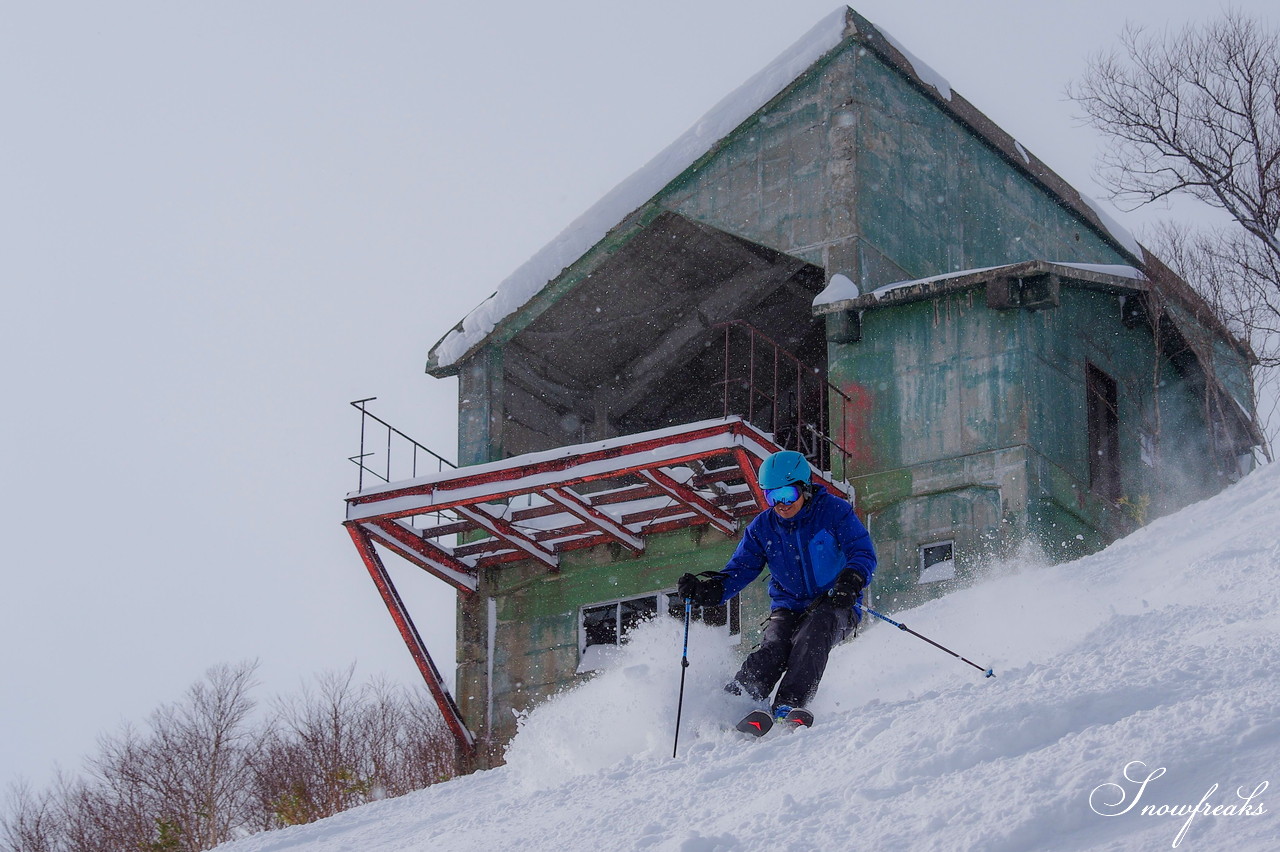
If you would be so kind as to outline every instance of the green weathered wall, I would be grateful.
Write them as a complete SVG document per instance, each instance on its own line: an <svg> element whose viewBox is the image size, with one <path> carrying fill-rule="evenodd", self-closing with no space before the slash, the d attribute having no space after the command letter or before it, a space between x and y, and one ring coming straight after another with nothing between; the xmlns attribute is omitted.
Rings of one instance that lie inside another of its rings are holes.
<svg viewBox="0 0 1280 852"><path fill-rule="evenodd" d="M1032 445L1038 457L1033 473L1040 502L1033 527L1046 549L1064 558L1090 552L1132 529L1141 516L1156 517L1217 492L1222 486L1209 448L1202 393L1158 351L1150 328L1142 323L1128 329L1121 321L1119 295L1076 288L1063 288L1061 308L1026 315L1028 375ZM1117 381L1122 499L1128 504L1121 510L1089 493L1085 381L1086 364L1092 363ZM1150 448L1144 461L1143 442ZM1082 523L1090 530L1075 529Z"/></svg>
<svg viewBox="0 0 1280 852"><path fill-rule="evenodd" d="M458 701L466 722L477 735L503 743L516 732L515 712L523 712L546 697L589 676L579 674L579 612L582 606L674 589L680 574L722 569L738 542L708 528L692 528L647 537L645 554L636 556L613 545L563 553L560 570L553 574L528 562L516 563L486 573L478 592L462 605L458 643ZM744 652L758 641L759 623L768 612L767 571L741 597L742 648ZM493 599L496 616L491 731L486 723L489 716L488 678L489 599Z"/></svg>
<svg viewBox="0 0 1280 852"><path fill-rule="evenodd" d="M917 546L928 542L955 538L960 581L975 565L1022 533L1028 485L1026 477L1027 403L1023 395L1025 365L1021 357L1023 334L1020 311L992 311L986 307L983 288L864 313L860 342L830 347L830 374L834 382L862 407L850 420L845 440L854 450L849 476L882 561L875 585L876 599L887 605L903 606L949 586L945 583L918 590Z"/></svg>
<svg viewBox="0 0 1280 852"><path fill-rule="evenodd" d="M486 346L478 354L461 365L459 373L458 440L458 465L463 466L481 464L502 458L501 443L503 412L502 348L494 346Z"/></svg>
<svg viewBox="0 0 1280 852"><path fill-rule="evenodd" d="M867 311L862 318L862 342L829 347L829 378L855 400L867 400L866 409L850 419L858 425L844 436L855 448L850 478L1010 447L1026 442L1026 403L1020 393L1023 365L1020 355L1018 312L988 311L981 288L936 299L905 304L892 309Z"/></svg>
<svg viewBox="0 0 1280 852"><path fill-rule="evenodd" d="M903 606L948 588L947 584L917 588L919 545L955 537L960 583L969 572L1030 538L1054 559L1074 558L1096 550L1143 522L1216 492L1223 484L1209 449L1201 390L1158 350L1149 326L1123 324L1119 294L1063 285L1060 306L1038 311L988 309L982 288L864 312L861 341L831 346L831 376L864 409L850 420L855 451L849 474L882 560L875 593L887 605ZM1118 506L1090 492L1085 377L1090 362L1117 383L1122 500Z"/></svg>
<svg viewBox="0 0 1280 852"><path fill-rule="evenodd" d="M662 207L824 267L830 275L841 271L866 288L901 280L1031 259L1105 263L1131 262L1032 180L875 55L854 42L817 67L752 121L736 132L720 150L672 183L657 199Z"/></svg>
<svg viewBox="0 0 1280 852"><path fill-rule="evenodd" d="M889 266L882 274L866 263L859 283L872 287L899 280L1034 259L1108 263L1129 262L1035 183L870 53L858 59L859 100L864 104L857 163L860 175L858 215L864 255L877 252Z"/></svg>

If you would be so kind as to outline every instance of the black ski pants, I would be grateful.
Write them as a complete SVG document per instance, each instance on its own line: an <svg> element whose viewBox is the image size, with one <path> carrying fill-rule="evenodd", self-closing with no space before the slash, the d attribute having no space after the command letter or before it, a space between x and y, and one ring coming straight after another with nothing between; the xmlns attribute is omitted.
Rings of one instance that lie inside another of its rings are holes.
<svg viewBox="0 0 1280 852"><path fill-rule="evenodd" d="M805 707L815 694L826 666L830 650L846 637L854 625L854 614L852 608L836 608L828 604L820 604L806 611L798 611L782 608L774 609L765 625L760 646L747 657L734 679L753 697L764 701L778 684L772 706Z"/></svg>

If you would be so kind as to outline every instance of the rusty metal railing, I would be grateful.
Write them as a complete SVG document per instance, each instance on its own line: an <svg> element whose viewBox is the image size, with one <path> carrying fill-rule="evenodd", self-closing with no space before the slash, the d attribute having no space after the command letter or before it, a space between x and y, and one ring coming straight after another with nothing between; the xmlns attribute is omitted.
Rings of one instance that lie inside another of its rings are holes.
<svg viewBox="0 0 1280 852"><path fill-rule="evenodd" d="M840 474L848 470L850 451L835 437L844 435L854 400L830 383L821 369L807 364L768 335L746 322L739 320L717 324L713 329L722 331L723 365L721 384L723 391L723 416L737 414L756 426L773 434L775 442L784 448L802 452L819 470L834 471L833 461L838 461Z"/></svg>
<svg viewBox="0 0 1280 852"><path fill-rule="evenodd" d="M454 469L457 465L413 439L367 410L366 404L377 399L372 397L351 402L352 406L361 412L359 453L347 459L359 467L358 490L363 490L366 473L385 483L412 478L431 472L432 466L437 473L446 467Z"/></svg>
<svg viewBox="0 0 1280 852"><path fill-rule="evenodd" d="M714 325L722 350L722 416L738 415L772 436L777 445L803 453L816 468L846 477L852 450L842 442L855 409L852 398L828 381L824 370L805 363L764 332L741 320ZM359 453L348 458L359 468L358 490L364 490L367 474L385 484L458 467L455 463L417 441L366 409L372 397L349 403L361 413Z"/></svg>

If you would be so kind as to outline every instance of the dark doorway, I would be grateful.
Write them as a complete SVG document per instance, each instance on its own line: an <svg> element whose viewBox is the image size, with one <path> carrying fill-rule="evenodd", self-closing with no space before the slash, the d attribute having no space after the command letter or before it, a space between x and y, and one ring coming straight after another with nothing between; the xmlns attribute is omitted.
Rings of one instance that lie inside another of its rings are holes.
<svg viewBox="0 0 1280 852"><path fill-rule="evenodd" d="M1115 380L1092 364L1086 364L1086 383L1089 467L1089 489L1113 503L1121 497L1117 386Z"/></svg>

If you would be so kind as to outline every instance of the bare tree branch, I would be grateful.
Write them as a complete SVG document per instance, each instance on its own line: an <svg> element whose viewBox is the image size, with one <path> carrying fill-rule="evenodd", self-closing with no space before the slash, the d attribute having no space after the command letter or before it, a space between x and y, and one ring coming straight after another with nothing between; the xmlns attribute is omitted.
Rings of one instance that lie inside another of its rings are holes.
<svg viewBox="0 0 1280 852"><path fill-rule="evenodd" d="M189 688L183 700L154 711L144 732L130 725L100 739L98 752L87 761L85 777L60 776L50 789L39 793L24 784L13 787L0 811L0 852L196 852L245 834L317 819L374 799L401 795L458 774L457 748L428 694L380 682L358 687L353 682L353 670L322 676L298 698L276 701L277 716L257 721L252 697L255 663L211 668L203 680Z"/></svg>
<svg viewBox="0 0 1280 852"><path fill-rule="evenodd" d="M1229 11L1222 19L1202 27L1188 27L1179 32L1153 32L1129 25L1121 35L1119 50L1094 56L1083 79L1069 89L1069 94L1082 106L1090 123L1106 135L1108 142L1100 160L1100 175L1116 198L1142 205L1181 192L1226 211L1275 257L1280 256L1280 34L1239 13Z"/></svg>
<svg viewBox="0 0 1280 852"><path fill-rule="evenodd" d="M1183 193L1228 213L1239 227L1200 231L1169 226L1156 232L1156 247L1172 268L1204 297L1232 331L1250 342L1261 363L1254 377L1255 391L1274 388L1280 368L1280 135L1280 33L1238 12L1229 11L1216 21L1179 30L1153 32L1131 24L1121 33L1118 48L1093 56L1083 78L1067 90L1085 111L1086 120L1105 136L1097 172L1116 200L1140 206ZM1267 412L1258 412L1266 435L1280 427Z"/></svg>

